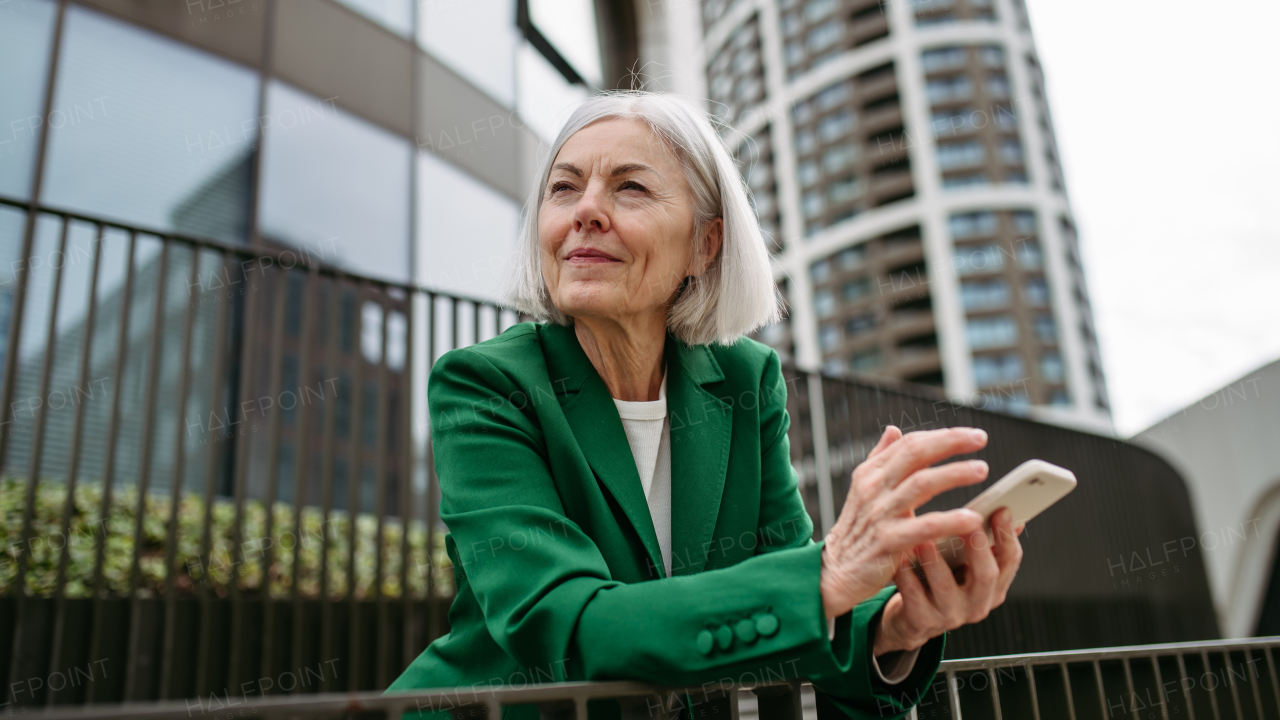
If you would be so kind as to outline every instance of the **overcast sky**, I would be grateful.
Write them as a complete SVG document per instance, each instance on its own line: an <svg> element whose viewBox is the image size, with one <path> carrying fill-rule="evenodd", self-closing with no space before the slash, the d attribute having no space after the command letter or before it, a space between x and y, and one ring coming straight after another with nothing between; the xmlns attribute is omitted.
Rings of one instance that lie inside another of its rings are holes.
<svg viewBox="0 0 1280 720"><path fill-rule="evenodd" d="M1274 36L1280 25L1280 3L1275 0L1224 0L1208 3L1179 0L1026 0L1043 66L1074 213L1078 223L1117 430L1126 437L1280 356L1280 44Z"/></svg>

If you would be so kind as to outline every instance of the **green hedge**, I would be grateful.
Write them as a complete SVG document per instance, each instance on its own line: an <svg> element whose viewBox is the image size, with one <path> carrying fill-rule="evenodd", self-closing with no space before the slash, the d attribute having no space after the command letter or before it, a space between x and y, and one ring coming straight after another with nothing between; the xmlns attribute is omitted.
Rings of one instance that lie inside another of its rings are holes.
<svg viewBox="0 0 1280 720"><path fill-rule="evenodd" d="M265 503L255 500L245 501L239 553L233 532L236 510L231 499L216 499L211 509L210 558L200 558L205 512L203 498L184 494L178 508L177 547L172 571L175 590L192 595L201 583L218 596L227 595L237 565L239 586L245 590L261 590L267 582L272 597L290 598L294 582L294 554L299 551L298 589L304 597L319 597L321 552L327 545L330 598L346 597L349 583L350 517L344 512L332 512L327 527L319 508L304 508L295 534L293 506L278 502L272 509L273 527L267 542ZM76 488L69 533L62 533L62 521L67 495L64 484L45 481L38 485L25 581L28 595L54 595L59 557L68 545L67 597L90 597L98 543L105 537L103 580L106 590L116 595L129 593L139 495L133 485L115 488L105 524L101 520L102 485L93 483ZM148 493L143 511L140 582L143 594L163 594L166 582L167 534L172 505L169 495ZM0 595L12 594L16 581L26 487L23 479L0 479ZM361 513L355 516L355 597L370 597L375 586L377 516ZM402 522L388 517L383 524L383 596L399 598L404 589L400 585ZM408 591L415 598L425 597L427 572L426 526L416 520L409 525ZM453 593L451 564L444 550L444 533L436 531L432 550L437 595ZM270 553L270 567L263 562Z"/></svg>

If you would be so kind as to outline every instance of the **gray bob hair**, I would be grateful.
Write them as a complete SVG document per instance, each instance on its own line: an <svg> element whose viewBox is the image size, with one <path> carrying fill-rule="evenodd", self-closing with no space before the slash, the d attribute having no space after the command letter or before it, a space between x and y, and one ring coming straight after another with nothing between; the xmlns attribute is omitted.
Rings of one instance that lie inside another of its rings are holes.
<svg viewBox="0 0 1280 720"><path fill-rule="evenodd" d="M538 169L538 185L530 195L524 211L513 272L506 299L511 306L540 320L569 326L573 320L554 306L543 276L537 218L552 164L565 142L577 132L597 121L614 118L642 120L674 152L692 189L695 219L693 257L699 257L707 226L717 218L724 219L721 249L703 274L686 278L669 310L667 326L674 336L689 345L732 344L744 335L782 319L782 303L773 280L769 255L748 197L747 188L726 147L705 112L686 100L668 94L639 91L612 91L585 99L571 114Z"/></svg>

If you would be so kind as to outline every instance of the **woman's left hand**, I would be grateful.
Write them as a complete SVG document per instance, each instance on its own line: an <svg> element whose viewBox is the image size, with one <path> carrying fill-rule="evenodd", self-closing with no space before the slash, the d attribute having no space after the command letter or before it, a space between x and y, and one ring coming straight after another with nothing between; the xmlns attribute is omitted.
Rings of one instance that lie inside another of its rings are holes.
<svg viewBox="0 0 1280 720"><path fill-rule="evenodd" d="M983 620L991 610L1002 604L1021 562L1023 551L1018 538L1024 527L1011 528L1011 513L1008 508L1002 508L990 517L995 543L988 542L985 532L979 531L968 538L965 549L967 560L963 583L959 583L933 543L925 543L914 549L920 566L924 571L925 583L920 580L908 557L903 559L896 572L895 581L898 590L886 604L875 637L873 652L876 656L898 650L913 650L946 631Z"/></svg>

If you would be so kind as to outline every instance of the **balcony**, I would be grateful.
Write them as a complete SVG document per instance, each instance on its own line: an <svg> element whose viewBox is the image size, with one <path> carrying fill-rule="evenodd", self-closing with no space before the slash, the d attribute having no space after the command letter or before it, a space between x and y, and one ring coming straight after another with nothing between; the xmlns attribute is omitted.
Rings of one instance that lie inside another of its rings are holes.
<svg viewBox="0 0 1280 720"><path fill-rule="evenodd" d="M227 712L265 717L389 716L450 701L462 716L521 703L540 704L544 718L583 718L588 698L622 698L626 717L669 714L669 690L636 683L586 683L378 696L447 625L456 570L446 554L426 416L420 400L426 369L444 352L492 337L522 318L490 302L344 273L318 255L169 234L12 200L0 202L31 221L19 257L59 246L67 263L18 264L0 309L8 320L0 462L0 528L7 555L0 567L0 663L14 712L52 707L51 717L184 717ZM1137 583L1125 570L1116 578L1114 557L1195 533L1189 499L1177 471L1150 453L1116 440L999 414L930 388L872 379L815 375L786 367L792 456L819 540L838 513L852 472L890 422L909 430L969 424L1001 438L979 454L999 477L1034 450L1080 473L1088 483L1024 537L1028 560L1006 603L982 623L950 633L942 683L929 708L978 718L991 703L1014 703L1004 717L1025 716L1027 702L1105 709L1174 677L1196 678L1257 656L1269 687L1230 685L1233 705L1270 702L1275 675L1272 642L1185 645L1219 635L1200 551L1185 554L1175 578ZM791 677L746 689L745 684L699 687L725 715L801 719L806 687ZM924 512L962 503L978 490L971 488L925 506ZM1124 523L1097 523L1097 513L1124 507ZM260 683L305 671L306 686ZM86 676L74 686L51 681L70 668ZM68 238L87 239L85 256L66 253ZM1207 697L1227 709L1226 684ZM133 258L109 274L104 258ZM912 362L937 362L937 351L925 349ZM1182 642L1157 648L1083 649ZM977 677L1000 681L975 691ZM247 685L265 700L240 697Z"/></svg>

